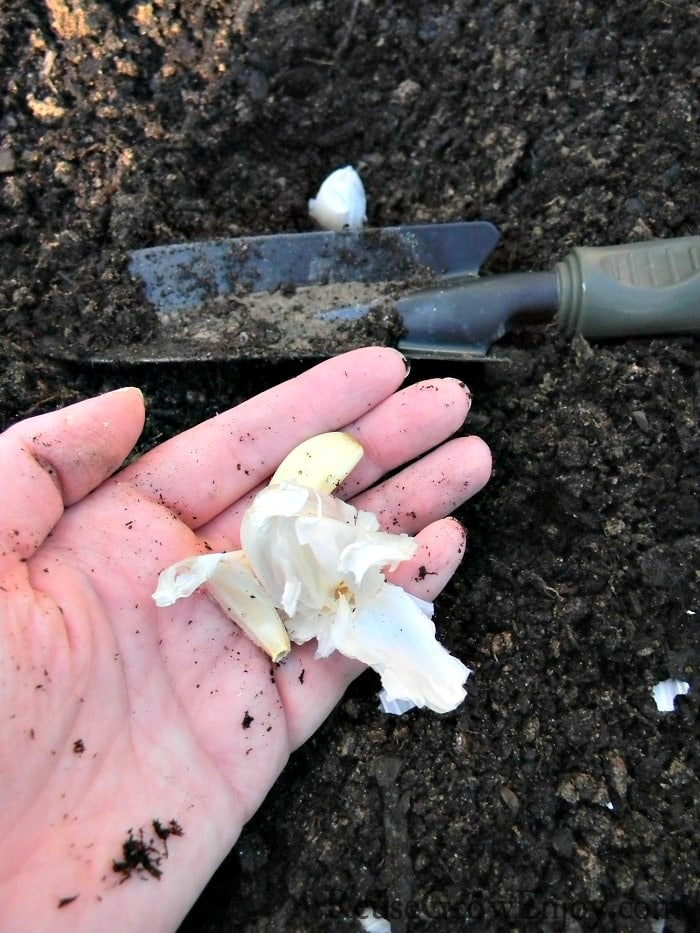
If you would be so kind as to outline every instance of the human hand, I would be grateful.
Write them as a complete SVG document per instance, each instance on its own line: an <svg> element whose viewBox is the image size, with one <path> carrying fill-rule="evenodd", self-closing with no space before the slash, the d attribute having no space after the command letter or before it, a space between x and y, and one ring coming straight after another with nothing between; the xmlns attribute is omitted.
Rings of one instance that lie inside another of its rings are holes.
<svg viewBox="0 0 700 933"><path fill-rule="evenodd" d="M0 736L0 928L14 930L109 929L117 916L122 929L172 930L185 914L276 779L290 755L323 721L362 666L339 655L315 661L313 644L297 646L277 669L203 593L162 610L151 599L160 569L207 546L216 551L237 549L239 521L249 502L287 452L308 436L343 427L358 438L367 452L339 493L377 514L385 529L417 534L422 548L390 578L425 599L434 599L452 575L463 553L464 533L457 521L442 518L487 483L491 459L485 443L471 436L442 443L463 424L470 396L456 379L435 380L395 392L406 374L402 357L391 349L364 349L338 357L160 445L112 477L134 445L144 424L143 398L137 389L123 389L16 425L0 437L0 599L3 641L0 657L0 709L5 721ZM380 477L430 451L384 483Z"/></svg>

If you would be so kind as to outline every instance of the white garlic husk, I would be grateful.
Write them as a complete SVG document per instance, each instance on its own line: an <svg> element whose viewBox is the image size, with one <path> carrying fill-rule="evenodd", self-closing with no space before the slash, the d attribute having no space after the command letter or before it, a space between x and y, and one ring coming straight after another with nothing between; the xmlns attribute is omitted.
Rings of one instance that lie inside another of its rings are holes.
<svg viewBox="0 0 700 933"><path fill-rule="evenodd" d="M366 195L360 176L352 166L348 165L333 172L323 181L315 198L309 200L309 214L321 228L338 232L349 231L360 231L366 220Z"/></svg>

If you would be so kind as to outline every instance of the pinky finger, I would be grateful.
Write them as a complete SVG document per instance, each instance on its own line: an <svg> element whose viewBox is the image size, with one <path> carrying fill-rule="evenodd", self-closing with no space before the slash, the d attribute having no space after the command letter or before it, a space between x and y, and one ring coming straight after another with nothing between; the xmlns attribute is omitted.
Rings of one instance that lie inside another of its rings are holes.
<svg viewBox="0 0 700 933"><path fill-rule="evenodd" d="M393 573L387 574L387 580L402 587L413 595L431 602L445 587L460 565L466 550L467 534L460 522L453 518L450 517L433 522L416 535L420 547L412 559L404 562Z"/></svg>

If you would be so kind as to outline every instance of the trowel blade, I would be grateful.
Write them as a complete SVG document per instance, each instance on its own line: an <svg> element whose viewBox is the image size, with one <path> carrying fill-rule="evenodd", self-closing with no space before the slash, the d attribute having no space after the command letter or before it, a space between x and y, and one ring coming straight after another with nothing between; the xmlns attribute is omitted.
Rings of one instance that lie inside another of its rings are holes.
<svg viewBox="0 0 700 933"><path fill-rule="evenodd" d="M275 292L280 289L348 282L402 282L428 275L443 278L477 275L481 266L498 243L499 233L491 223L483 221L374 228L354 233L312 232L234 238L147 248L132 252L129 270L132 277L142 282L146 297L158 311L169 312L194 309L208 300L225 295L243 296L255 292Z"/></svg>

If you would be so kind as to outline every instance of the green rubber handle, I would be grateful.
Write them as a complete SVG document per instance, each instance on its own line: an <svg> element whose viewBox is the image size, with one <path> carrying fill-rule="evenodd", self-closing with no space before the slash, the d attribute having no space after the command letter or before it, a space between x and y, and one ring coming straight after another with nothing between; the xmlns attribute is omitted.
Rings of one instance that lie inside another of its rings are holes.
<svg viewBox="0 0 700 933"><path fill-rule="evenodd" d="M681 238L649 241L610 247L579 247L574 249L556 266L559 300L558 322L561 330L569 337L578 332L587 337L601 338L656 334L700 334L700 235Z"/></svg>

